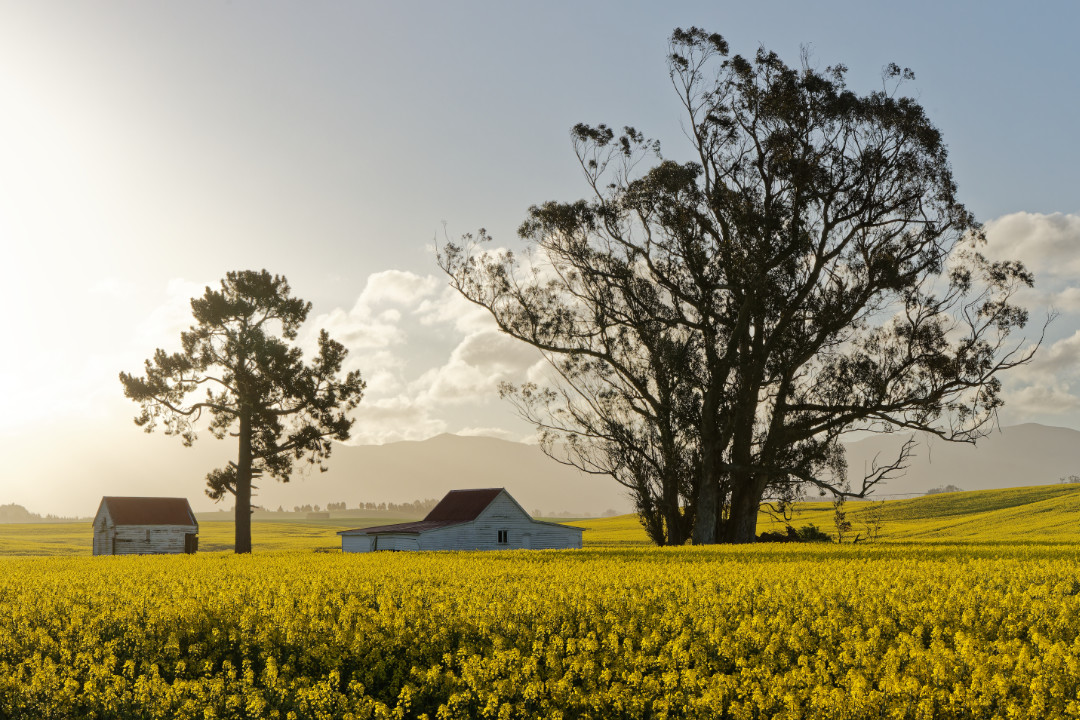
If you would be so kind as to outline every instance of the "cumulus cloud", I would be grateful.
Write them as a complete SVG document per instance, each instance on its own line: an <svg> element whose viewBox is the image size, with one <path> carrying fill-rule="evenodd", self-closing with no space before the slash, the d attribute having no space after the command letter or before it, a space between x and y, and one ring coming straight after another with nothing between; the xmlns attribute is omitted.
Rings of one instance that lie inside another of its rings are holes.
<svg viewBox="0 0 1080 720"><path fill-rule="evenodd" d="M416 312L419 322L428 327L448 326L460 333L474 333L494 329L496 325L494 320L487 310L465 299L456 291L451 288L446 288L438 297L426 298L418 306Z"/></svg>
<svg viewBox="0 0 1080 720"><path fill-rule="evenodd" d="M313 319L306 336L305 347L313 352L318 330L322 327L349 350L346 369L358 369L367 383L365 397L356 411L352 442L371 443L424 439L453 427L465 427L465 432L517 439L526 433L510 412L499 413L513 430L490 423L500 381L521 382L536 374L534 366L543 360L537 351L500 333L488 312L463 299L439 277L391 270L370 275L351 309L336 308Z"/></svg>
<svg viewBox="0 0 1080 720"><path fill-rule="evenodd" d="M513 433L502 428L490 427L466 427L457 430L455 434L464 436L483 437L490 437L517 442L520 438Z"/></svg>
<svg viewBox="0 0 1080 720"><path fill-rule="evenodd" d="M497 331L483 331L466 336L451 353L446 363L425 373L413 384L419 395L431 401L445 403L482 402L495 398L499 382L518 382L523 379L533 365L545 362L536 350Z"/></svg>
<svg viewBox="0 0 1080 720"><path fill-rule="evenodd" d="M1068 287L1058 292L1047 293L1043 299L1044 303L1049 307L1061 312L1073 313L1080 312L1080 287Z"/></svg>
<svg viewBox="0 0 1080 720"><path fill-rule="evenodd" d="M1013 391L1006 394L1006 407L1010 414L1023 418L1036 417L1042 415L1060 415L1080 410L1080 398L1071 393L1067 384L1057 384L1049 386L1030 385L1019 390Z"/></svg>
<svg viewBox="0 0 1080 720"><path fill-rule="evenodd" d="M442 283L432 275L421 276L411 272L396 270L387 270L370 275L354 307L354 312L364 312L377 305L391 303L410 307L414 306L422 299L435 293Z"/></svg>
<svg viewBox="0 0 1080 720"><path fill-rule="evenodd" d="M1075 279L1080 272L1080 215L1059 213L1043 214L1021 212L1006 215L986 223L987 244L985 250L988 256L995 259L1019 259L1039 275Z"/></svg>
<svg viewBox="0 0 1080 720"><path fill-rule="evenodd" d="M1080 368L1080 329L1070 336L1057 340L1048 346L1039 349L1031 363L1013 371L1015 376L1033 379L1054 379L1076 374Z"/></svg>
<svg viewBox="0 0 1080 720"><path fill-rule="evenodd" d="M1075 389L1080 387L1080 329L1071 334L1039 349L1031 363L1012 369L1006 379L1007 388L1004 393L1006 418L1011 421L1036 418L1040 416L1059 416L1080 410L1080 397Z"/></svg>
<svg viewBox="0 0 1080 720"><path fill-rule="evenodd" d="M422 440L447 431L447 425L445 421L435 416L431 409L406 396L389 397L363 401L354 414L356 421L353 426L351 442L359 444L379 444L404 440Z"/></svg>
<svg viewBox="0 0 1080 720"><path fill-rule="evenodd" d="M166 284L164 300L147 315L137 328L138 344L141 347L149 345L166 349L179 350L179 337L181 332L189 329L194 323L191 306L191 299L203 296L207 287L219 288L218 284L201 283L175 277Z"/></svg>
<svg viewBox="0 0 1080 720"><path fill-rule="evenodd" d="M370 275L352 308L348 311L338 308L315 319L315 327L327 329L330 335L354 351L384 348L405 344L407 336L400 323L402 317L401 308L412 310L423 299L435 293L438 287L437 278L396 270L388 270Z"/></svg>

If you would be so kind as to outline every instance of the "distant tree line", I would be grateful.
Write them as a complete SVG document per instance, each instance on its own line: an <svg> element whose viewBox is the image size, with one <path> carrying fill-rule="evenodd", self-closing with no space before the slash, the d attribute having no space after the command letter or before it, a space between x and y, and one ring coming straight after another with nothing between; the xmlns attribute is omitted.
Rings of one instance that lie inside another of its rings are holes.
<svg viewBox="0 0 1080 720"><path fill-rule="evenodd" d="M1063 484L1080 484L1080 475L1074 474L1069 475L1059 478L1059 482Z"/></svg>
<svg viewBox="0 0 1080 720"><path fill-rule="evenodd" d="M403 503L385 502L360 502L352 509L361 510L393 512L404 514L425 514L436 506L438 499L430 498ZM307 504L294 506L292 511L297 512L345 511L350 509L347 502L328 502L324 509L318 505Z"/></svg>
<svg viewBox="0 0 1080 720"><path fill-rule="evenodd" d="M8 504L0 505L0 523L12 523L35 522L69 520L75 518L66 518L52 514L42 515L28 511L24 506L13 504Z"/></svg>
<svg viewBox="0 0 1080 720"><path fill-rule="evenodd" d="M0 505L0 522L28 522L42 519L39 514L29 512L29 511L21 505L13 504Z"/></svg>
<svg viewBox="0 0 1080 720"><path fill-rule="evenodd" d="M927 495L939 494L944 493L963 492L962 488L953 484L949 484L944 486L933 488L927 491Z"/></svg>

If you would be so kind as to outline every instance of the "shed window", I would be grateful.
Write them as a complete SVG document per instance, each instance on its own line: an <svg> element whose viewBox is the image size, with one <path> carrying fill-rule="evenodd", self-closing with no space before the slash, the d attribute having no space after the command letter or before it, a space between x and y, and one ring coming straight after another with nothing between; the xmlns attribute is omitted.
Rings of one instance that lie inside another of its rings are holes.
<svg viewBox="0 0 1080 720"><path fill-rule="evenodd" d="M508 530L498 530L498 544L508 544Z"/></svg>

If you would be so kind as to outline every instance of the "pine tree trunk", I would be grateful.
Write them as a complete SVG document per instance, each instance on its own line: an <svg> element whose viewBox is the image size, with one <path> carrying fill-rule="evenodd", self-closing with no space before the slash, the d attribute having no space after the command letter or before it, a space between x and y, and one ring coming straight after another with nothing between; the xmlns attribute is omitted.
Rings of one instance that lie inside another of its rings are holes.
<svg viewBox="0 0 1080 720"><path fill-rule="evenodd" d="M241 412L240 421L235 500L234 531L234 550L236 554L251 553L251 493L252 471L251 425L250 418L246 412Z"/></svg>

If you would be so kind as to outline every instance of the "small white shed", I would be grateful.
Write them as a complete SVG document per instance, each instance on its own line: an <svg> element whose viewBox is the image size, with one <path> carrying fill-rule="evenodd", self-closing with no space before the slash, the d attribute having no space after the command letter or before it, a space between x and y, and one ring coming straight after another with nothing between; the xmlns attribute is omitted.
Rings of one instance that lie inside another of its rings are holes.
<svg viewBox="0 0 1080 720"><path fill-rule="evenodd" d="M186 498L140 497L106 497L102 498L94 522L93 555L151 554L166 553L195 553L198 546L198 523Z"/></svg>
<svg viewBox="0 0 1080 720"><path fill-rule="evenodd" d="M582 547L582 528L535 520L502 488L450 491L422 521L340 531L343 552L369 552L379 550L495 550L528 548L537 549L578 549Z"/></svg>

